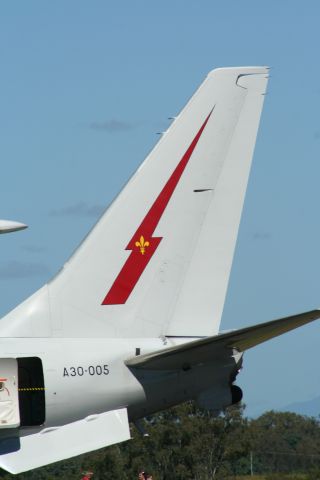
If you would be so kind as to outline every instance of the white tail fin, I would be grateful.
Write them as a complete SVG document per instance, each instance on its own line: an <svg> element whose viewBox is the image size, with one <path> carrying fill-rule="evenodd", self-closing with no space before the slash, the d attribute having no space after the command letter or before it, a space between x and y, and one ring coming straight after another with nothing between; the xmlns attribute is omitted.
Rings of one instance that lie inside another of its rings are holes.
<svg viewBox="0 0 320 480"><path fill-rule="evenodd" d="M44 334L63 336L110 336L147 337L163 335L190 336L214 335L218 331L228 283L250 166L269 72L266 67L223 68L212 71L124 189L58 275L45 287L10 314L7 319L12 334L16 314L27 316L35 334L40 330ZM37 324L45 317L49 318L46 328Z"/></svg>

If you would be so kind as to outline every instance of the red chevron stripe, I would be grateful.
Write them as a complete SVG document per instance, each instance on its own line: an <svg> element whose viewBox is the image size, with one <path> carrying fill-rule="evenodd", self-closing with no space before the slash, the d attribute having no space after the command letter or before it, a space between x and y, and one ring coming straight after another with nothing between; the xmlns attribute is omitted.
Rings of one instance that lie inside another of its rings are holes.
<svg viewBox="0 0 320 480"><path fill-rule="evenodd" d="M124 304L127 300L135 287L139 279L156 250L163 237L154 237L152 236L165 210L184 171L208 121L212 113L212 109L177 166L145 217L130 241L125 250L132 250L130 255L121 270L103 301L101 305L107 305ZM139 245L142 236L144 242L150 243L145 248L143 254Z"/></svg>

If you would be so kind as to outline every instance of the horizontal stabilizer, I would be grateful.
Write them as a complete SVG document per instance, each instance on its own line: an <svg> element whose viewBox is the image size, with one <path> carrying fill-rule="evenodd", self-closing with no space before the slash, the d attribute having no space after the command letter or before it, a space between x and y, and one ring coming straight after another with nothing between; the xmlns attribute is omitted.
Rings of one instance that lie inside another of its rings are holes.
<svg viewBox="0 0 320 480"><path fill-rule="evenodd" d="M27 225L23 224L19 222L4 220L0 220L0 234L8 233L17 231L22 230L27 228Z"/></svg>
<svg viewBox="0 0 320 480"><path fill-rule="evenodd" d="M0 456L0 467L15 474L23 472L51 463L62 460L110 445L130 439L130 432L126 409L120 409L97 415L92 415L82 420L59 427L47 428L36 434L23 437L20 438L20 450Z"/></svg>
<svg viewBox="0 0 320 480"><path fill-rule="evenodd" d="M208 337L148 354L135 357L125 362L128 367L156 370L174 370L197 365L212 361L218 357L222 350L228 349L235 349L242 352L268 340L320 318L320 310L314 310L308 312L272 321L230 332Z"/></svg>

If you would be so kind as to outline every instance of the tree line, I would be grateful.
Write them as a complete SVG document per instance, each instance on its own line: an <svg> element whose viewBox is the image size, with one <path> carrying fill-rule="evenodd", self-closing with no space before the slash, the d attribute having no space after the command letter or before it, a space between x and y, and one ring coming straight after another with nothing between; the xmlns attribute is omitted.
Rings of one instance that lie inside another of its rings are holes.
<svg viewBox="0 0 320 480"><path fill-rule="evenodd" d="M19 480L81 479L81 473L87 470L94 471L93 480L102 480L110 477L114 480L135 480L141 468L152 473L154 480L204 480L235 478L239 476L261 475L271 479L284 478L278 475L295 474L300 478L315 480L320 477L320 422L318 418L311 418L287 412L267 412L255 419L247 419L242 406L232 407L218 417L213 416L210 412L200 409L192 402L188 402L143 420L143 426L149 436L142 436L133 424L131 428L132 440L39 469L19 475ZM15 477L1 470L0 475L2 480Z"/></svg>

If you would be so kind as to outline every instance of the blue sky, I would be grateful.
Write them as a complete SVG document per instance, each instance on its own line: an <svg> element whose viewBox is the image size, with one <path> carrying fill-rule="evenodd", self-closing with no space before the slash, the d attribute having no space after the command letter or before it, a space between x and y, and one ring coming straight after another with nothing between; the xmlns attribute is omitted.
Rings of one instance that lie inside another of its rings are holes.
<svg viewBox="0 0 320 480"><path fill-rule="evenodd" d="M1 314L5 313L42 285L58 270L158 139L156 132L164 130L169 123L167 118L179 111L210 69L217 67L239 65L270 65L272 69L254 160L222 324L223 329L236 328L311 309L320 306L319 268L320 256L319 180L320 176L320 64L318 60L320 3L316 1L272 0L226 0L222 2L205 0L119 1L30 1L2 3L0 21L1 69L0 146L2 169L0 217L26 222L31 227L26 231L1 237L0 264ZM315 323L266 344L246 354L244 368L238 383L243 387L249 414L320 396L320 377L318 365L319 324Z"/></svg>

